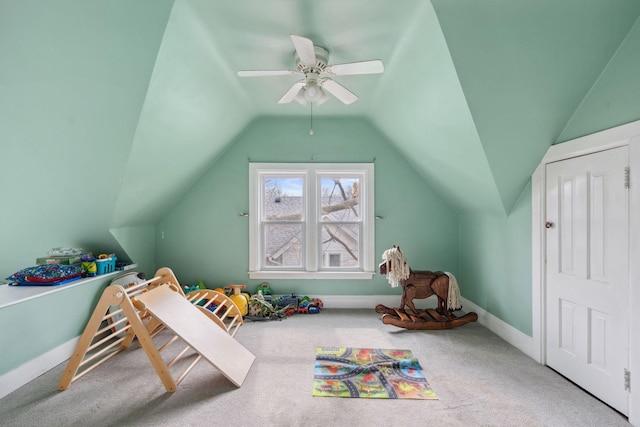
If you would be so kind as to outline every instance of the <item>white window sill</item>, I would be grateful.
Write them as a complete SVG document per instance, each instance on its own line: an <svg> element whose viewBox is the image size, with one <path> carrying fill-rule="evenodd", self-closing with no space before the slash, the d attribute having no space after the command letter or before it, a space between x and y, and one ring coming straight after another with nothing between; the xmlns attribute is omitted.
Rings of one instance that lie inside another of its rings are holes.
<svg viewBox="0 0 640 427"><path fill-rule="evenodd" d="M267 279L365 279L367 280L373 278L374 272L349 272L327 271L318 272L296 271L253 271L249 273L249 278L262 280Z"/></svg>

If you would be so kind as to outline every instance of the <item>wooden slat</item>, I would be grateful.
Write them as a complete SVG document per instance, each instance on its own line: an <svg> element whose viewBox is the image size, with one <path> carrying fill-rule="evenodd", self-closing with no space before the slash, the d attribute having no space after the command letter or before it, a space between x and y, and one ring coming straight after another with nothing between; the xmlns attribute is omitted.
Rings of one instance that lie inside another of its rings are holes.
<svg viewBox="0 0 640 427"><path fill-rule="evenodd" d="M99 329L105 315L108 311L110 306L116 306L120 304L125 297L124 289L119 286L109 286L104 291L96 307L85 328L58 384L59 390L66 390L75 378L78 369L88 349L96 335L96 331Z"/></svg>

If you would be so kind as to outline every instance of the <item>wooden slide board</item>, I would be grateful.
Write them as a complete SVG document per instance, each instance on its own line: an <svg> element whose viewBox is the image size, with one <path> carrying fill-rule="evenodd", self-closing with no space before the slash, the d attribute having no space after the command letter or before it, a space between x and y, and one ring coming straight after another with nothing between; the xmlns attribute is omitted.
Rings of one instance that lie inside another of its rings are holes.
<svg viewBox="0 0 640 427"><path fill-rule="evenodd" d="M183 296L166 285L162 285L136 297L137 302L142 304L151 314L177 335L217 369L236 386L241 386L256 357L231 336L214 323Z"/></svg>

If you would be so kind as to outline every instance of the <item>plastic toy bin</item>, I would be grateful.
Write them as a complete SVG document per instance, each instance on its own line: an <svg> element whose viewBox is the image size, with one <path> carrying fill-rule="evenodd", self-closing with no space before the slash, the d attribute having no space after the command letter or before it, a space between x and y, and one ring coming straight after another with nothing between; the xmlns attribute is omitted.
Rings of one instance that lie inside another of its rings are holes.
<svg viewBox="0 0 640 427"><path fill-rule="evenodd" d="M96 261L97 271L97 275L101 275L115 271L115 267L117 258L116 256L104 259L97 259Z"/></svg>

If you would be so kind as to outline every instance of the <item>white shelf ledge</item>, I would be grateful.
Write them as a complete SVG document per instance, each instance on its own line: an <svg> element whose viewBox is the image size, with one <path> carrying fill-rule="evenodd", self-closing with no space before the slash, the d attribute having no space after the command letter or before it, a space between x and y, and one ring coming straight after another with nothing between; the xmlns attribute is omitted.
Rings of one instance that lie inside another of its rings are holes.
<svg viewBox="0 0 640 427"><path fill-rule="evenodd" d="M127 270L119 270L101 275L77 280L66 284L50 286L11 286L7 284L0 285L0 309L46 295L86 284L90 282L110 277L115 277L137 267L137 264L132 264L127 266Z"/></svg>

